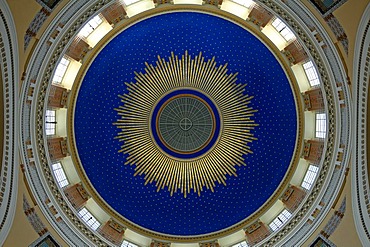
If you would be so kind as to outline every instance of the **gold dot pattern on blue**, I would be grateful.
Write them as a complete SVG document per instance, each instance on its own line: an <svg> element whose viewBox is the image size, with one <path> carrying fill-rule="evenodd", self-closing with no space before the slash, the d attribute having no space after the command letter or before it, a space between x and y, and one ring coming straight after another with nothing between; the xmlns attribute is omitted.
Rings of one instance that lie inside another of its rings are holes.
<svg viewBox="0 0 370 247"><path fill-rule="evenodd" d="M81 85L75 109L74 129L77 149L84 169L92 184L104 200L115 210L127 219L144 228L164 234L188 236L211 233L227 228L247 218L260 207L275 191L284 177L293 155L297 131L297 119L295 102L291 87L284 71L275 57L263 43L242 27L219 17L201 13L181 12L158 15L142 21L128 28L107 44L91 65ZM118 153L120 146L120 141L115 138L120 131L112 124L118 118L115 109L121 105L116 96L128 92L124 82L134 82L134 71L144 73L145 63L155 64L158 54L162 57L169 57L173 51L175 55L181 56L186 50L193 57L202 52L205 59L217 58L218 64L228 64L228 73L238 73L238 82L246 84L245 93L254 97L249 106L259 111L254 114L254 121L260 125L254 130L254 135L258 140L249 144L253 154L244 155L243 159L247 166L236 167L238 176L227 176L227 186L216 183L215 192L204 191L200 197L194 192L185 197L180 193L176 193L172 196L166 190L157 191L155 184L144 185L145 179L141 176L134 176L136 166L124 166L127 156Z"/></svg>

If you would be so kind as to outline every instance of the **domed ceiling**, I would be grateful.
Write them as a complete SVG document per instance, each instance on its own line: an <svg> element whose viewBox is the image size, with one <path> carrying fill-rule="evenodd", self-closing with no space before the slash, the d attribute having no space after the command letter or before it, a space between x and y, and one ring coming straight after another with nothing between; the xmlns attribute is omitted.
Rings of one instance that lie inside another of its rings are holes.
<svg viewBox="0 0 370 247"><path fill-rule="evenodd" d="M306 7L298 1L257 1L249 8L227 1L216 7L208 3L200 6L142 1L128 6L103 0L88 1L70 1L48 27L45 33L35 45L22 86L21 123L21 155L27 180L38 204L57 232L69 243L78 245L119 246L127 241L142 246L187 243L191 246L231 246L243 241L272 246L277 245L300 246L315 230L334 204L346 174L350 147L350 113L349 90L340 58L331 39ZM110 24L107 18L87 39L81 38L80 32L96 17L115 9L112 4L117 4L124 14ZM324 100L320 110L303 110L302 95L317 89ZM302 155L307 143L303 141L320 141L323 149L314 165ZM55 109L49 102L52 87L62 87L68 95L65 108ZM294 201L294 207L288 207L283 198L293 187L302 192L302 197ZM46 111L55 110L56 118L54 135L46 132ZM63 60L71 62L60 84L56 85L53 78ZM254 11L262 11L271 18L264 28L252 19ZM60 184L54 166L57 161L64 170L68 186ZM295 64L287 47L294 45L305 59ZM321 130L324 136L316 136L315 117L320 114L325 116ZM307 188L302 187L311 166L318 170ZM272 23L280 20L285 30L291 31L291 39L284 36ZM79 50L81 57L71 58L70 53L80 41L86 51ZM58 141L58 149L64 156L55 160L53 146L49 145L49 140ZM304 66L309 62L316 81L312 86ZM276 229L271 226L286 211L289 215ZM109 232L116 226L119 230L119 239L114 243ZM73 188L76 192L81 205L73 204L74 198L67 192ZM260 235L253 239L251 229L257 227ZM336 161L337 157L344 157L342 162ZM147 3L145 12L141 7ZM238 12L242 8L245 14Z"/></svg>
<svg viewBox="0 0 370 247"><path fill-rule="evenodd" d="M97 192L96 200L104 207L112 209L120 215L124 221L146 231L172 236L195 236L219 232L235 227L240 228L247 219L255 215L267 202L277 200L277 189L287 184L287 171L294 169L295 149L300 131L298 124L298 111L293 88L282 65L268 46L245 28L231 21L205 13L187 12L177 12L157 15L138 22L125 29L108 43L98 54L87 70L82 81L73 86L79 92L74 104L73 128L80 169L87 175L86 183Z"/></svg>

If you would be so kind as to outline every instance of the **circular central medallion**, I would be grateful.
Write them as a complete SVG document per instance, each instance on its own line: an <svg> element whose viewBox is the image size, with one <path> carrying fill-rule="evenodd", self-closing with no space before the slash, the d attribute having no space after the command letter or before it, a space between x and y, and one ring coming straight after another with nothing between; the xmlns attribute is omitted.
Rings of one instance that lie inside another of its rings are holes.
<svg viewBox="0 0 370 247"><path fill-rule="evenodd" d="M184 118L180 121L179 126L182 130L186 131L190 130L190 129L192 126L192 121L188 118L186 117Z"/></svg>
<svg viewBox="0 0 370 247"><path fill-rule="evenodd" d="M189 88L187 89L180 89L170 92L160 99L153 109L152 114L151 127L153 139L160 149L169 155L175 158L186 159L192 159L201 156L211 150L214 145L217 141L219 135L221 122L219 112L216 106L210 98L200 91Z"/></svg>
<svg viewBox="0 0 370 247"><path fill-rule="evenodd" d="M189 94L187 95L180 95L169 99L163 106L158 113L156 121L157 125L157 130L160 138L167 147L175 152L182 153L193 153L207 145L214 133L215 122L215 118L209 106L202 99Z"/></svg>

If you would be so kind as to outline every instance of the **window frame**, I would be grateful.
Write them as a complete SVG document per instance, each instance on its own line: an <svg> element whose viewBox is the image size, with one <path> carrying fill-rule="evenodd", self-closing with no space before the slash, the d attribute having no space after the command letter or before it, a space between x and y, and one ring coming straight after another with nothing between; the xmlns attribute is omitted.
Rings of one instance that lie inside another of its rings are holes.
<svg viewBox="0 0 370 247"><path fill-rule="evenodd" d="M80 30L78 34L79 37L83 39L87 39L94 31L97 28L103 23L103 19L101 18L99 14L98 14L88 21Z"/></svg>
<svg viewBox="0 0 370 247"><path fill-rule="evenodd" d="M271 24L275 29L276 31L280 33L280 34L284 39L287 43L288 42L292 41L296 39L296 37L292 30L279 18L275 17L275 18L271 23Z"/></svg>
<svg viewBox="0 0 370 247"><path fill-rule="evenodd" d="M308 61L302 65L309 83L311 87L317 86L320 85L320 80L316 69L312 61Z"/></svg>
<svg viewBox="0 0 370 247"><path fill-rule="evenodd" d="M69 185L69 182L64 170L63 166L62 166L61 162L57 162L57 163L52 164L52 169L57 182L58 182L59 187L62 188L67 187L65 186Z"/></svg>
<svg viewBox="0 0 370 247"><path fill-rule="evenodd" d="M56 84L61 84L65 75L69 65L70 65L70 61L68 58L64 57L62 57L62 58L58 64L54 73L53 77L52 82Z"/></svg>
<svg viewBox="0 0 370 247"><path fill-rule="evenodd" d="M56 110L53 110L47 109L45 113L45 132L47 136L51 136L56 134Z"/></svg>
<svg viewBox="0 0 370 247"><path fill-rule="evenodd" d="M274 232L278 230L280 228L291 218L292 214L286 209L283 209L280 214L272 221L271 221L269 225L270 229Z"/></svg>
<svg viewBox="0 0 370 247"><path fill-rule="evenodd" d="M310 164L307 170L304 178L301 184L301 187L307 190L310 190L312 186L313 185L318 173L319 169L320 168L314 165Z"/></svg>
<svg viewBox="0 0 370 247"><path fill-rule="evenodd" d="M322 139L326 138L327 126L327 114L325 113L315 113L315 138L319 138Z"/></svg>
<svg viewBox="0 0 370 247"><path fill-rule="evenodd" d="M92 214L85 206L78 211L79 218L80 217L92 230L96 231L101 225L101 224Z"/></svg>

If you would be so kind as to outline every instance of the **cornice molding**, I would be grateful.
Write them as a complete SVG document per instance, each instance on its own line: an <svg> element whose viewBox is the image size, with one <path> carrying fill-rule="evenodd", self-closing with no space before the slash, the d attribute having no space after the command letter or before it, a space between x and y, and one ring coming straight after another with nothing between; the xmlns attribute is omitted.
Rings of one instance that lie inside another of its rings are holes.
<svg viewBox="0 0 370 247"><path fill-rule="evenodd" d="M1 182L0 187L0 245L3 245L10 230L14 217L16 206L18 187L19 158L18 151L18 138L19 134L18 123L18 100L19 78L18 44L15 24L9 7L5 0L0 0L0 65L3 93L3 109L4 113L3 118L4 123L3 130L3 153L1 159L2 164L0 174Z"/></svg>
<svg viewBox="0 0 370 247"><path fill-rule="evenodd" d="M354 152L352 156L352 175L351 173L352 204L354 220L357 232L363 246L370 246L370 204L369 200L370 194L369 177L368 162L369 162L367 130L368 121L368 102L370 78L370 5L369 3L362 16L357 32L354 52L353 67L353 97L355 101L353 112L354 123L353 124Z"/></svg>

